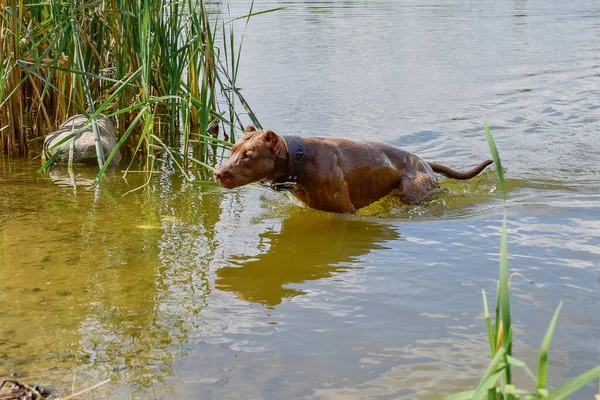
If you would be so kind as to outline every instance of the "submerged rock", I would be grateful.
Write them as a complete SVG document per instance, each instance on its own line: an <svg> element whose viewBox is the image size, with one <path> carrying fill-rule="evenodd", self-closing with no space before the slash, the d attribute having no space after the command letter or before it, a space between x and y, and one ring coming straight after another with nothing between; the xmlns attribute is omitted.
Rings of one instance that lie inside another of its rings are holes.
<svg viewBox="0 0 600 400"><path fill-rule="evenodd" d="M67 137L73 132L85 126L88 120L86 116L79 114L70 118L63 123L58 130L46 136L44 143L44 156L47 160L59 151L60 153L56 160L58 162L68 162L71 140L68 140L54 148L50 148L55 145ZM92 164L97 164L96 146L95 141L96 137L91 124L77 134L75 138L73 153L73 161L77 163ZM99 115L96 119L96 122L101 140L104 153L106 159L116 146L117 142L114 132L114 128L112 122L103 115ZM117 153L110 164L115 165L120 161L121 155Z"/></svg>

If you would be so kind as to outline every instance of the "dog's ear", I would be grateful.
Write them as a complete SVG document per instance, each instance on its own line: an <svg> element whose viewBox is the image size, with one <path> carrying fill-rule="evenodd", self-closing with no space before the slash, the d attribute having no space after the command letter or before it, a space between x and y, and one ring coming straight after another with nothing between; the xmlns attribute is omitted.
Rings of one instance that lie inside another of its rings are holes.
<svg viewBox="0 0 600 400"><path fill-rule="evenodd" d="M272 131L270 130L266 130L263 135L263 138L265 142L273 144L277 144L278 140L278 136Z"/></svg>
<svg viewBox="0 0 600 400"><path fill-rule="evenodd" d="M245 134L247 133L256 132L256 130L255 126L251 125L248 125L245 130L244 132Z"/></svg>

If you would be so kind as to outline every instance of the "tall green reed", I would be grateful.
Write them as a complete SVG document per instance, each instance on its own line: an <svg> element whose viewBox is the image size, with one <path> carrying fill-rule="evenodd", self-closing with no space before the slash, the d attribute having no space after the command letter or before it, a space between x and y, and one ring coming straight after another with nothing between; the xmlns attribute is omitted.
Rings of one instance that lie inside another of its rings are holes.
<svg viewBox="0 0 600 400"><path fill-rule="evenodd" d="M562 303L558 305L540 347L539 358L536 376L525 363L512 356L513 334L511 319L509 273L507 237L507 217L505 208L504 212L501 237L499 280L495 309L495 320L491 322L486 293L482 291L486 327L490 350L491 361L475 389L442 397L439 399L448 400L486 399L491 400L535 399L563 399L572 394L600 376L600 365L591 369L556 389L550 390L548 383L548 375L549 347L557 322ZM506 206L507 193L502 166L498 151L485 119L483 124L490 151L492 155L498 176L500 189ZM513 367L518 368L535 382L536 391L532 392L518 388L513 383Z"/></svg>
<svg viewBox="0 0 600 400"><path fill-rule="evenodd" d="M99 143L96 148L99 168L98 179L103 175L117 151L126 151L131 157L131 162L145 160L145 168L151 170L155 165L157 152L171 158L184 174L192 167L210 168L207 157L221 147L231 147L237 132L244 129L236 107L240 104L256 125L261 126L237 86L241 46L235 43L234 22L243 18L247 24L252 16L278 10L282 8L254 12L252 7L247 15L226 21L220 7L194 0L108 0L89 2L62 2L55 0L17 0L6 5L0 0L0 99L0 136L3 153L24 155L47 133L56 129L62 122L75 113L83 113L96 134L95 117L102 113L115 121L119 137L117 150L105 158ZM82 130L70 133L66 140L72 142ZM227 104L224 110L220 109L219 98ZM41 169L45 170L51 163L52 159L45 162Z"/></svg>

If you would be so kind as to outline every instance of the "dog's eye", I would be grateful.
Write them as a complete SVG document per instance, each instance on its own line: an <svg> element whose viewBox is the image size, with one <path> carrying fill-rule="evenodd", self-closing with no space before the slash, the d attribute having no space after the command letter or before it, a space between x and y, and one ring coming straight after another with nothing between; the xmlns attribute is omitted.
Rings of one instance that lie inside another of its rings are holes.
<svg viewBox="0 0 600 400"><path fill-rule="evenodd" d="M243 160L244 159L248 159L250 157L251 153L247 151L248 152L244 152L242 155Z"/></svg>

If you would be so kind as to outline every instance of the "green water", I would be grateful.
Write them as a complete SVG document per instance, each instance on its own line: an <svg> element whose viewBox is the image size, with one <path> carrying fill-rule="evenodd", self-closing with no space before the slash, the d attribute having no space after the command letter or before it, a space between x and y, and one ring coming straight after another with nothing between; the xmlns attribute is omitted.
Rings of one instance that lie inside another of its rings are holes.
<svg viewBox="0 0 600 400"><path fill-rule="evenodd" d="M122 180L120 169L109 173L99 189L89 188L96 170L77 166L74 178L60 171L38 176L39 160L0 158L0 378L17 371L22 380L46 385L65 395L111 378L87 398L200 398L204 399L381 398L425 399L466 389L477 382L489 360L480 290L495 295L502 211L494 170L467 182L443 181L444 192L427 203L408 208L386 199L354 216L338 216L305 209L284 195L252 187L231 190L185 182L169 163L162 165L145 188L127 193L145 183L146 174L132 173ZM265 127L279 133L381 140L459 169L471 167L489 156L481 122L485 114L496 139L509 182L508 221L510 268L529 279L512 278L515 354L535 368L538 348L556 305L565 301L550 353L550 386L555 386L599 363L600 175L597 168L600 107L597 37L600 33L600 8L594 1L429 2L370 1L366 2L298 3L295 9L262 17L248 26L239 78L244 94ZM598 388L591 384L575 398L592 398ZM240 16L250 4L236 2L232 11ZM317 11L304 5L329 7L329 12ZM265 1L261 8L277 7L278 2Z"/></svg>
<svg viewBox="0 0 600 400"><path fill-rule="evenodd" d="M490 172L471 184L444 182L445 192L430 202L416 207L403 207L386 200L362 213L375 216L339 216L307 210L279 193L247 188L234 191L185 183L167 168L153 178L150 187L122 196L143 183L146 176L131 174L125 183L117 174L109 175L102 189L90 190L88 184L95 170L79 167L75 190L66 174L52 172L50 177L35 175L36 162L4 159L0 183L0 263L1 339L0 367L5 375L17 371L23 379L43 383L69 394L74 379L77 390L108 378L112 381L98 390L95 397L174 398L286 398L310 394L326 398L349 395L360 397L399 396L426 398L473 384L486 362L486 347L479 292L482 288L493 291L497 268L499 203L494 192L493 176ZM563 276L540 279L537 274L517 268L544 288L549 279L551 289L537 289L523 282L515 282L516 316L536 312L516 325L521 333L531 330L532 346L541 336L557 299L582 295L598 285ZM557 343L568 329L588 329L592 315L579 315L577 298L566 303ZM566 268L560 257L548 258L535 244L528 244L520 251L511 248L513 256ZM552 356L576 369L595 361L568 363L568 347L561 347ZM545 217L548 240L559 234ZM518 352L533 356L533 349L519 341ZM578 274L587 272L584 256Z"/></svg>

